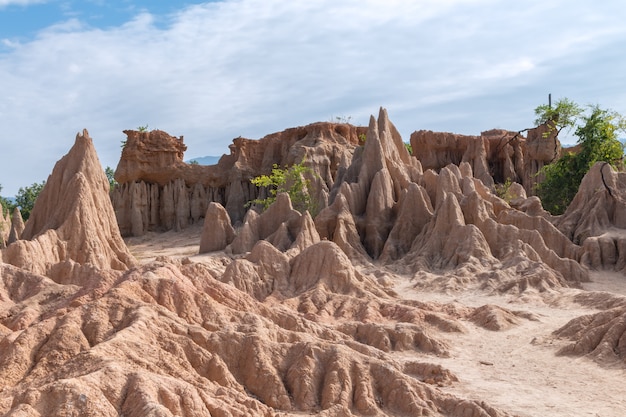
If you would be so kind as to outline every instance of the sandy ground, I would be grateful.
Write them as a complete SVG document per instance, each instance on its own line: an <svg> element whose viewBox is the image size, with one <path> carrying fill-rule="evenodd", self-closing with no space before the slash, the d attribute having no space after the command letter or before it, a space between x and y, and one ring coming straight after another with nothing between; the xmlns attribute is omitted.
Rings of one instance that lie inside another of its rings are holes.
<svg viewBox="0 0 626 417"><path fill-rule="evenodd" d="M552 333L574 318L598 311L572 302L571 297L581 290L564 290L550 301L539 299L522 299L509 296L490 296L470 291L451 295L437 292L427 292L415 290L409 278L395 275L396 291L403 297L417 300L459 304L472 307L492 304L513 310L528 311L538 317L538 321L524 320L518 325L504 331L491 331L478 327L470 322L464 322L467 332L439 335L448 340L451 350L450 358L422 356L414 352L396 354L399 360L416 360L439 364L455 374L460 381L441 389L463 398L481 400L516 415L526 417L561 417L565 416L626 417L626 369L623 364L599 364L588 358L557 356L556 352L568 342L553 337ZM171 232L127 239L130 250L141 263L148 262L159 256L188 257L196 262L206 262L224 254L198 255L201 227L194 227L179 233ZM626 296L626 275L615 273L593 273L591 282L584 285L584 291L599 291Z"/></svg>
<svg viewBox="0 0 626 417"><path fill-rule="evenodd" d="M574 318L597 311L563 300L557 308L541 302L525 303L514 302L508 297L473 294L463 294L455 297L436 293L415 293L406 281L400 295L424 301L453 302L476 307L486 304L493 304L514 310L528 311L539 317L538 321L522 320L521 324L504 331L489 331L466 321L467 332L463 334L444 335L452 346L450 358L424 357L450 370L459 378L459 382L443 390L468 399L485 400L490 404L520 416L529 417L534 416L553 417L572 416L619 417L626 416L626 369L616 364L602 366L585 357L581 358L555 355L567 341L554 338L551 333ZM613 274L612 278L622 280L617 282L606 280L605 286L616 286L622 294L626 287L626 277ZM576 290L564 290L564 300L569 293L574 294Z"/></svg>

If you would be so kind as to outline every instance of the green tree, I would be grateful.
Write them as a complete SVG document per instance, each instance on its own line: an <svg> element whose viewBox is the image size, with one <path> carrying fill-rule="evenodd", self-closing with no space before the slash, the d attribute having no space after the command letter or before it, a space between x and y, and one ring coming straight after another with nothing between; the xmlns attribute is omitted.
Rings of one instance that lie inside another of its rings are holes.
<svg viewBox="0 0 626 417"><path fill-rule="evenodd" d="M295 164L288 168L283 169L274 163L271 175L262 175L251 179L251 182L258 187L266 187L271 195L263 199L257 199L253 200L248 204L260 204L265 211L276 199L276 196L280 193L285 192L289 195L294 208L302 213L308 210L312 216L316 214L316 208L309 193L310 181L305 177L314 173L311 168L304 166L304 160L299 164Z"/></svg>
<svg viewBox="0 0 626 417"><path fill-rule="evenodd" d="M537 185L536 192L540 198L545 209L556 215L564 213L566 209L576 194L583 177L596 162L603 161L608 163L617 168L621 168L624 152L622 143L618 140L617 132L626 130L626 122L622 116L614 111L602 109L598 105L589 107L589 114L581 116L582 123L575 131L581 150L577 153L567 153L553 163L545 166L542 171L545 175L545 179Z"/></svg>
<svg viewBox="0 0 626 417"><path fill-rule="evenodd" d="M110 191L112 191L118 184L114 177L114 170L110 167L108 165L105 169L105 173L109 182L110 186Z"/></svg>
<svg viewBox="0 0 626 417"><path fill-rule="evenodd" d="M558 135L564 129L570 129L574 127L581 116L583 115L584 111L578 104L566 98L562 98L557 101L554 106L547 104L538 106L535 110L535 114L536 118L535 123L538 126L543 124L547 124L550 130L547 133L548 136L552 130L556 129Z"/></svg>
<svg viewBox="0 0 626 417"><path fill-rule="evenodd" d="M29 186L20 188L16 196L16 205L20 207L20 211L25 222L28 219L36 201L41 191L45 185L45 181L39 183L34 183Z"/></svg>

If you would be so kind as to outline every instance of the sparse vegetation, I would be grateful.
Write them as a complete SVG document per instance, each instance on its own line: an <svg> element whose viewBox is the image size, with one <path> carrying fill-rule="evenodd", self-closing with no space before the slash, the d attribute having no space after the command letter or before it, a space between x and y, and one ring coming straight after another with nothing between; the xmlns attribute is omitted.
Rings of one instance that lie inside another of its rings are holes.
<svg viewBox="0 0 626 417"><path fill-rule="evenodd" d="M147 132L148 130L148 124L147 124L143 126L139 126L135 129L140 132ZM121 141L121 148L124 149L127 143L127 139Z"/></svg>
<svg viewBox="0 0 626 417"><path fill-rule="evenodd" d="M502 184L497 184L494 186L496 195L508 203L510 203L513 198L513 196L510 191L510 188L512 184L511 178L507 178L505 182Z"/></svg>
<svg viewBox="0 0 626 417"><path fill-rule="evenodd" d="M278 194L284 192L288 194L294 208L302 213L309 211L312 215L316 215L316 206L311 197L309 192L310 188L310 180L305 177L308 175L313 175L313 171L310 167L306 167L303 160L300 164L295 164L288 168L281 168L275 163L270 175L262 175L251 179L251 182L258 187L264 187L269 191L269 196L263 199L257 199L253 200L248 204L258 204L262 206L264 211L275 201Z"/></svg>
<svg viewBox="0 0 626 417"><path fill-rule="evenodd" d="M413 151L412 146L409 142L404 142L404 144L406 148L410 155L413 155Z"/></svg>
<svg viewBox="0 0 626 417"><path fill-rule="evenodd" d="M626 121L623 116L613 111L602 109L598 106L589 106L589 114L581 117L583 124L577 127L575 134L578 138L577 142L581 147L578 153L567 153L553 163L546 165L541 172L545 175L545 179L536 186L536 194L541 198L544 208L555 215L564 213L566 209L576 194L583 177L596 162L603 161L608 163L617 168L622 168L624 152L623 146L617 136L617 131L626 131ZM557 114L558 120L561 120L561 116Z"/></svg>
<svg viewBox="0 0 626 417"><path fill-rule="evenodd" d="M332 116L330 121L334 123L345 124L350 124L352 120L352 116L345 116L341 115L343 116L337 116L333 117Z"/></svg>

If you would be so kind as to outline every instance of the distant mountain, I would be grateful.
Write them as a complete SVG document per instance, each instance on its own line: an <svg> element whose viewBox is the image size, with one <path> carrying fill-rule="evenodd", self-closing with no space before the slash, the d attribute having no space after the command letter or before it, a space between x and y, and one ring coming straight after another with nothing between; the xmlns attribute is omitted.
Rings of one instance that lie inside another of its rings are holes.
<svg viewBox="0 0 626 417"><path fill-rule="evenodd" d="M213 165L217 164L217 163L221 157L222 156L205 156L203 157L199 157L191 159L187 161L184 162L189 163L193 162L191 161L195 161L200 165Z"/></svg>

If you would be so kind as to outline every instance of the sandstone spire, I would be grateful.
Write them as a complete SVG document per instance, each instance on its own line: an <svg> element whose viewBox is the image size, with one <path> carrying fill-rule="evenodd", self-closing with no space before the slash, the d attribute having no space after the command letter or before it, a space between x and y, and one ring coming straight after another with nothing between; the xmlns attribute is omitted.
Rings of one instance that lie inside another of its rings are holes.
<svg viewBox="0 0 626 417"><path fill-rule="evenodd" d="M71 260L80 264L88 264L100 268L125 269L134 262L120 235L109 196L109 184L98 158L93 143L86 130L81 134L77 134L75 144L70 150L55 166L35 204L20 240L3 251L3 260L14 265L45 274L52 265L62 261Z"/></svg>

